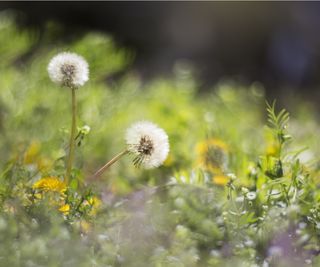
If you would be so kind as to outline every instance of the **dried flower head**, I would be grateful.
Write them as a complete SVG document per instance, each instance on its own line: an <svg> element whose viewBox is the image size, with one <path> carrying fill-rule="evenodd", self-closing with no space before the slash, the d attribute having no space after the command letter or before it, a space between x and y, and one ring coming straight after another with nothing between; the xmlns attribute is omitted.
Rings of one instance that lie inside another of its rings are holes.
<svg viewBox="0 0 320 267"><path fill-rule="evenodd" d="M52 58L48 66L48 71L50 79L56 84L69 87L73 87L77 88L84 85L88 81L89 77L89 71L88 64L84 58L74 53L62 52Z"/></svg>
<svg viewBox="0 0 320 267"><path fill-rule="evenodd" d="M148 169L160 166L165 160L169 152L169 144L168 137L165 131L154 124L146 121L142 121L134 124L127 130L125 139L128 147L128 151L135 156L133 163L137 166L143 165L142 166Z"/></svg>

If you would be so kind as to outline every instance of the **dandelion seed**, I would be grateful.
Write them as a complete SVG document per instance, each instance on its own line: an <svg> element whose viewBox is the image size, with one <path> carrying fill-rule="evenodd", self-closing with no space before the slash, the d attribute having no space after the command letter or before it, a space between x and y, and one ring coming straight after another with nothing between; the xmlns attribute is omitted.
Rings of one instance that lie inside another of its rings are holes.
<svg viewBox="0 0 320 267"><path fill-rule="evenodd" d="M89 77L89 71L88 64L84 58L74 53L62 52L52 58L48 66L48 71L50 79L55 83L62 86L77 88L84 85L88 81Z"/></svg>
<svg viewBox="0 0 320 267"><path fill-rule="evenodd" d="M164 130L160 128L156 125L150 122L142 121L134 124L127 130L125 140L126 138L127 147L128 151L135 156L133 161L134 165L139 166L141 165L148 169L160 166L164 162L168 155L169 151L169 144L168 137Z"/></svg>

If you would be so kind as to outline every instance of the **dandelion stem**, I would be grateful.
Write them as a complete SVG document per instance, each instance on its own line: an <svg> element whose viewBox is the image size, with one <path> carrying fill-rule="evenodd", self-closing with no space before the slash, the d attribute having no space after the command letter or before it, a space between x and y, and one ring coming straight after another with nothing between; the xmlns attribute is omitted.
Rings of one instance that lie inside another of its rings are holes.
<svg viewBox="0 0 320 267"><path fill-rule="evenodd" d="M93 178L97 178L106 170L112 165L116 162L123 156L129 153L129 151L127 150L125 150L121 152L115 156L109 161L98 170L96 171L92 177Z"/></svg>
<svg viewBox="0 0 320 267"><path fill-rule="evenodd" d="M69 151L67 161L67 167L65 179L65 181L68 185L68 182L70 178L72 167L73 162L74 158L75 145L76 125L76 114L77 110L76 99L76 88L74 87L71 88L72 96L72 122L70 138L69 145Z"/></svg>

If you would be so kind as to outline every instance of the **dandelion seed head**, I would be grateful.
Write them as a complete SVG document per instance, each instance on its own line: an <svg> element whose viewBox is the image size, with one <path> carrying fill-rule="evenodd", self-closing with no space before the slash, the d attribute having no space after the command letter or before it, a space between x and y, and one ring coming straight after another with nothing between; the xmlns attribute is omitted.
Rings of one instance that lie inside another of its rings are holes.
<svg viewBox="0 0 320 267"><path fill-rule="evenodd" d="M88 81L89 77L89 69L88 64L84 58L74 53L62 52L52 58L48 66L48 71L50 79L55 83L62 86L73 87L77 88L84 85Z"/></svg>
<svg viewBox="0 0 320 267"><path fill-rule="evenodd" d="M169 151L169 144L168 137L165 131L154 124L150 122L145 121L141 121L134 124L127 130L125 138L129 152L135 156L133 163L138 166L141 165L147 169L154 168L160 166L164 162L168 155Z"/></svg>

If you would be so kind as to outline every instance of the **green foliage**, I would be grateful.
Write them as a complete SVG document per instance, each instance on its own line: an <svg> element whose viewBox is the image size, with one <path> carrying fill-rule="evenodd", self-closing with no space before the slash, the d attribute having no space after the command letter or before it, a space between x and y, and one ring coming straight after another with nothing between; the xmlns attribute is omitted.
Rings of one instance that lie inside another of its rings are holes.
<svg viewBox="0 0 320 267"><path fill-rule="evenodd" d="M130 67L134 54L117 47L111 38L100 33L90 33L66 43L52 43L58 26L50 22L41 42L37 43L37 33L18 30L9 14L4 12L0 18L1 79L0 84L0 266L167 266L279 266L319 264L320 239L319 140L320 128L316 120L316 113L305 102L292 105L290 124L287 110L276 111L275 102L265 110L263 89L257 83L247 88L232 82L221 82L212 91L200 94L190 67L177 64L174 75L169 79L160 78L143 83ZM90 179L93 172L124 147L123 135L126 128L136 120L152 120L167 131L170 141L170 155L162 167L152 170L135 169L129 157L118 162L98 180ZM84 55L90 66L90 80L87 85L77 91L79 115L75 166L70 185L63 184L70 120L70 92L51 83L45 70L50 59L57 51L71 51ZM264 127L266 113L268 127Z"/></svg>
<svg viewBox="0 0 320 267"><path fill-rule="evenodd" d="M275 111L275 106L276 102L274 101L271 107L269 103L267 103L267 109L268 121L270 125L269 127L272 129L276 137L279 144L278 155L279 159L281 154L282 148L285 144L287 141L291 139L290 135L286 134L286 130L288 125L289 119L289 113L284 109L282 109L277 115Z"/></svg>

